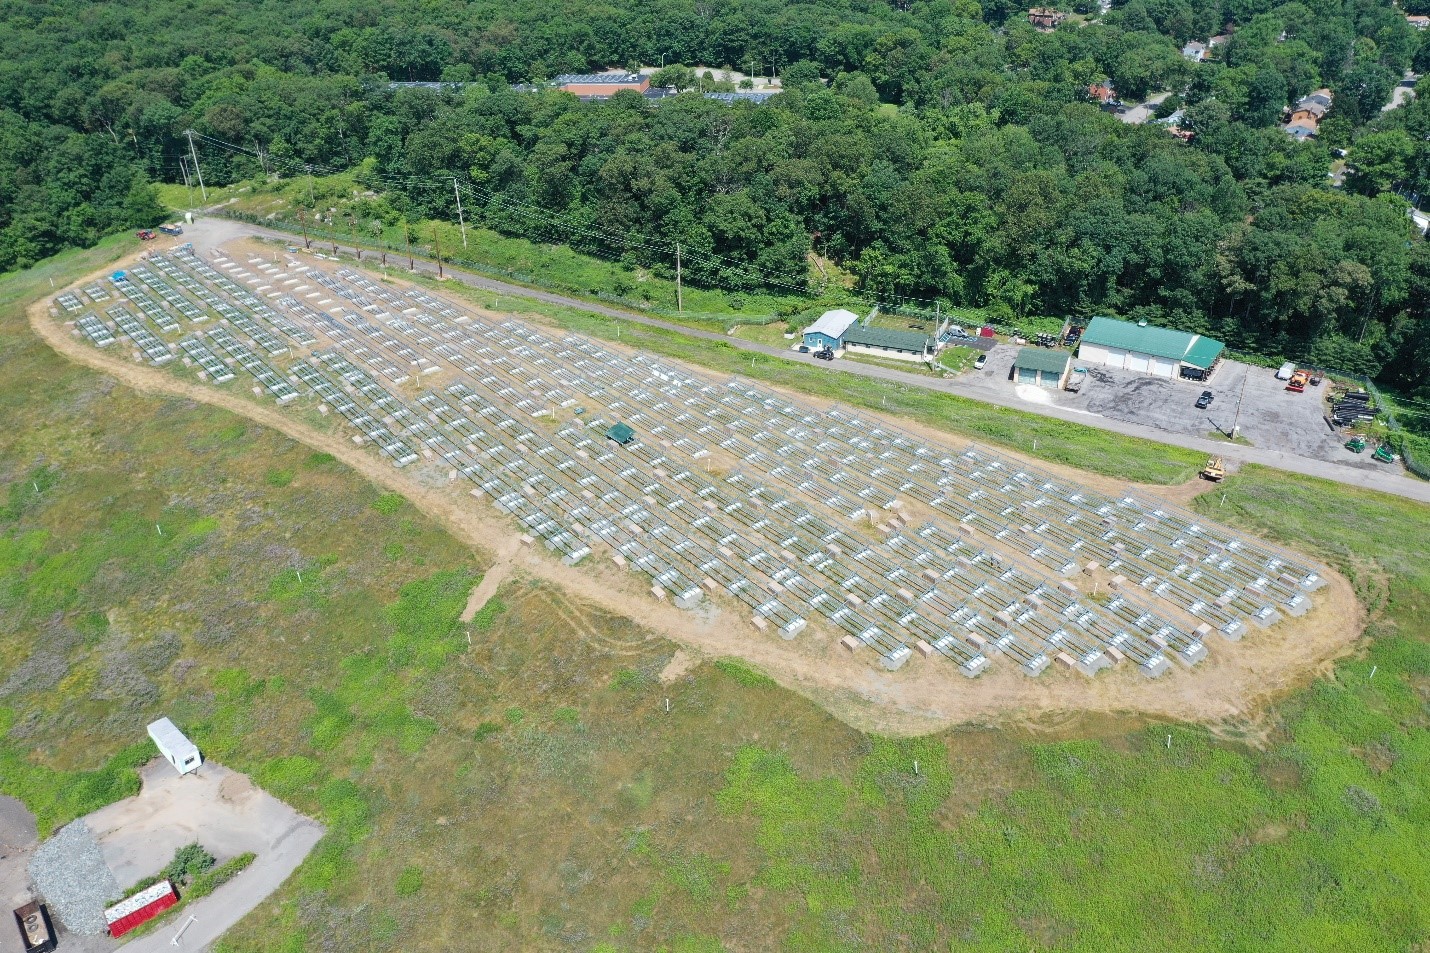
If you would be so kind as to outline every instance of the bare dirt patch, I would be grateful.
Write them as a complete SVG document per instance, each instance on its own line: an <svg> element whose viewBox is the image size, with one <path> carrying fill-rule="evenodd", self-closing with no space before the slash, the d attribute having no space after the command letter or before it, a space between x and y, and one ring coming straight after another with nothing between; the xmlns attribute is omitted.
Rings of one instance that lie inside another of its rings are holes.
<svg viewBox="0 0 1430 953"><path fill-rule="evenodd" d="M680 678L699 665L702 660L698 654L681 647L674 655L658 675L662 684L669 684Z"/></svg>
<svg viewBox="0 0 1430 953"><path fill-rule="evenodd" d="M325 432L271 406L207 387L87 346L49 315L46 300L28 310L31 328L60 354L142 391L175 396L223 408L338 458L379 486L405 495L413 505L486 557L494 566L469 599L468 610L474 615L508 573L519 572L559 587L566 610L580 616L583 603L631 620L707 657L736 656L753 663L784 685L812 699L857 728L899 735L924 733L962 723L1035 723L1089 713L1134 713L1235 725L1247 731L1266 702L1326 671L1333 660L1349 652L1364 625L1364 615L1347 580L1327 570L1328 585L1315 594L1313 610L1266 631L1253 631L1237 646L1214 644L1209 658L1194 670L1179 670L1151 683L1128 665L1091 679L1058 669L1031 680L1005 664L970 682L938 660L915 660L893 674L876 667L871 654L852 656L837 647L836 637L815 624L790 643L757 631L741 613L720 605L689 613L652 598L636 576L596 557L576 568L563 565L540 546L511 546L519 530L490 506L478 503L430 466L399 471L335 433ZM1126 489L1123 483L1039 460L1028 463L1110 493ZM945 443L959 444L958 439L914 422L861 410L860 414ZM1175 488L1153 487L1147 491L1182 504L1208 483ZM81 286L124 264L119 262L80 280ZM463 303L467 309L493 319L509 318ZM799 399L821 407L829 403L799 393ZM1025 459L1000 447L998 453Z"/></svg>
<svg viewBox="0 0 1430 953"><path fill-rule="evenodd" d="M494 561L471 592L466 605L460 616L461 622L471 622L477 614L495 594L500 587L510 576L515 556L520 549L519 537L511 536L501 544Z"/></svg>

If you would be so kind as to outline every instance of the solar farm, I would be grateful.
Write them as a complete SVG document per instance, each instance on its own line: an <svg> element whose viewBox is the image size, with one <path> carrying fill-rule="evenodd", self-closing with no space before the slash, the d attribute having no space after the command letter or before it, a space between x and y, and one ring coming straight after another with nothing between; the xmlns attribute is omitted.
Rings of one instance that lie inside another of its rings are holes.
<svg viewBox="0 0 1430 953"><path fill-rule="evenodd" d="M1003 664L1037 677L1055 661L1088 677L1113 666L1134 667L1151 679L1206 659L1211 641L1230 643L1309 609L1323 571L1284 551L1137 492L1109 496L982 447L942 445L843 407L823 409L740 379L719 380L647 355L621 353L579 336L554 333L514 319L493 321L421 290L376 281L357 271L220 251L205 259L187 247L151 253L129 270L54 297L52 311L90 345L220 387L249 388L260 399L337 415L346 433L397 467L434 467L507 516L527 543L540 543L569 565L604 558L639 578L652 597L691 611L708 602L738 610L766 635L796 640L811 626L840 637L841 645L894 671L916 656L973 678Z"/></svg>

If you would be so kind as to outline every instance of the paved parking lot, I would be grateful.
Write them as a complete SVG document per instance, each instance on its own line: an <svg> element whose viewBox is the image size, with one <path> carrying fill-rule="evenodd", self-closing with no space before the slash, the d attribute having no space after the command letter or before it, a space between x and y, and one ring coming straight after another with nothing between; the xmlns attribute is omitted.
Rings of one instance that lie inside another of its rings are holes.
<svg viewBox="0 0 1430 953"><path fill-rule="evenodd" d="M1016 392L1025 399L1153 427L1169 432L1201 437L1229 432L1235 423L1240 437L1257 447L1281 451L1363 469L1388 469L1372 460L1368 452L1357 456L1344 449L1345 435L1332 431L1325 419L1326 384L1298 394L1285 390L1285 382L1276 379L1274 370L1224 360L1209 383L1166 379L1139 373L1077 363L1088 368L1087 380L1078 394L1022 387ZM1002 344L991 353L987 366L972 378L977 384L1006 390L1014 386L1008 378L1018 348ZM1194 406L1203 389L1213 391L1214 401L1204 411Z"/></svg>

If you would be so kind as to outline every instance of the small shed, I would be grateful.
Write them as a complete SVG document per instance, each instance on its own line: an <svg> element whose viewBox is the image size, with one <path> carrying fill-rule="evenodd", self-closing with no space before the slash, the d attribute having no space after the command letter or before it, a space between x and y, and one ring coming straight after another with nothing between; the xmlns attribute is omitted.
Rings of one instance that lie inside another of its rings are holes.
<svg viewBox="0 0 1430 953"><path fill-rule="evenodd" d="M629 444L635 437L635 431L626 424L618 422L606 431L606 437L623 446Z"/></svg>
<svg viewBox="0 0 1430 953"><path fill-rule="evenodd" d="M182 775L197 770L202 763L202 757L197 747L166 716L148 725L147 732L162 754Z"/></svg>
<svg viewBox="0 0 1430 953"><path fill-rule="evenodd" d="M827 347L832 350L842 347L844 335L858 320L858 315L845 309L833 309L823 313L819 319L803 330L802 344L813 350L819 350Z"/></svg>
<svg viewBox="0 0 1430 953"><path fill-rule="evenodd" d="M1068 352L1031 347L1020 348L1013 366L1013 375L1016 383L1059 389L1065 385L1070 368L1071 356Z"/></svg>

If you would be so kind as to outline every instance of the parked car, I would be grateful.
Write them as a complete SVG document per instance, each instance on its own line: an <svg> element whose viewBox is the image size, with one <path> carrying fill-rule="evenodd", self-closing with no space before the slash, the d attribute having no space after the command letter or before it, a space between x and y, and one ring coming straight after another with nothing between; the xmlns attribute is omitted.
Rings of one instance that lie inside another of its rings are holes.
<svg viewBox="0 0 1430 953"><path fill-rule="evenodd" d="M810 352L810 348L806 345L802 344L798 346L798 352L802 354L806 354Z"/></svg>
<svg viewBox="0 0 1430 953"><path fill-rule="evenodd" d="M826 346L825 348L815 353L816 358L827 361L834 361L834 353L832 349Z"/></svg>
<svg viewBox="0 0 1430 953"><path fill-rule="evenodd" d="M1207 409L1214 400L1214 394L1208 390L1204 390L1195 403L1196 408L1201 409Z"/></svg>
<svg viewBox="0 0 1430 953"><path fill-rule="evenodd" d="M974 369L982 369L986 364L989 356L985 353L979 355L974 362Z"/></svg>
<svg viewBox="0 0 1430 953"><path fill-rule="evenodd" d="M158 230L164 234L176 236L183 233L182 227L176 223L172 224L166 224L158 226Z"/></svg>

